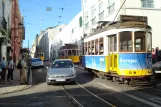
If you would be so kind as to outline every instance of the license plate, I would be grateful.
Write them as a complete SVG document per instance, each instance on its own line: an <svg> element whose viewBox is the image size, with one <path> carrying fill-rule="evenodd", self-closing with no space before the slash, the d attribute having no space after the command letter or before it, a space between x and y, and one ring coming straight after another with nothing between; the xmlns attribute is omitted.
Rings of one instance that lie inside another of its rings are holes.
<svg viewBox="0 0 161 107"><path fill-rule="evenodd" d="M155 71L155 73L161 73L161 71Z"/></svg>
<svg viewBox="0 0 161 107"><path fill-rule="evenodd" d="M56 79L56 81L65 81L65 79Z"/></svg>

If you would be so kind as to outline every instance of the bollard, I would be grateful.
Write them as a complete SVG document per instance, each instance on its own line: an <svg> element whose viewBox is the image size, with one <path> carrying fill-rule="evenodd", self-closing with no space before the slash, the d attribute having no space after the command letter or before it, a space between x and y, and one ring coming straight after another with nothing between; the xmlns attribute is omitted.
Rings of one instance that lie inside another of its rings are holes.
<svg viewBox="0 0 161 107"><path fill-rule="evenodd" d="M27 78L27 83L30 84L29 80L30 82L30 66L28 67Z"/></svg>

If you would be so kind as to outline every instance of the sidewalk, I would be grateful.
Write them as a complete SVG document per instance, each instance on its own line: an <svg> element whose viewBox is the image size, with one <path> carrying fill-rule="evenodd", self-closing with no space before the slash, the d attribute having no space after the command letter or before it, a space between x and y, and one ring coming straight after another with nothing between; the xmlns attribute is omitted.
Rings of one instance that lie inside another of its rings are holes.
<svg viewBox="0 0 161 107"><path fill-rule="evenodd" d="M19 70L15 70L13 73L13 79L15 80L11 81L0 81L0 95L11 93L21 91L29 88L33 85L20 85L20 74ZM6 79L7 77L7 72L6 74Z"/></svg>

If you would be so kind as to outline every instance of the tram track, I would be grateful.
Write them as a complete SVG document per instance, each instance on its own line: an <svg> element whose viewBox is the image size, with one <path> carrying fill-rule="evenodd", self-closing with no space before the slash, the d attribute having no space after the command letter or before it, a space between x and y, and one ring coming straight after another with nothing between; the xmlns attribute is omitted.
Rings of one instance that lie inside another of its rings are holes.
<svg viewBox="0 0 161 107"><path fill-rule="evenodd" d="M77 107L91 107L90 105L92 104L92 107L94 107L97 105L98 107L98 105L102 107L116 107L116 106L105 100L89 90L80 84L76 82L76 85L80 87L79 88L83 90L85 94L77 96L78 95L73 95L72 92L68 91L69 90L65 87L67 86L62 85L62 88L69 97L71 99L72 99L75 104L79 106ZM89 99L91 100L86 100L86 98Z"/></svg>

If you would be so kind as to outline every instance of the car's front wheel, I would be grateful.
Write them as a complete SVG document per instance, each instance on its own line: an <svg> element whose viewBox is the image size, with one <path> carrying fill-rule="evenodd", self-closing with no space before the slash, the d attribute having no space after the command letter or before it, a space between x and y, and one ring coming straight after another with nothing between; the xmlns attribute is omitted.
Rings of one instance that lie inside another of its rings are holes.
<svg viewBox="0 0 161 107"><path fill-rule="evenodd" d="M46 81L47 85L50 85L50 83L46 78Z"/></svg>

